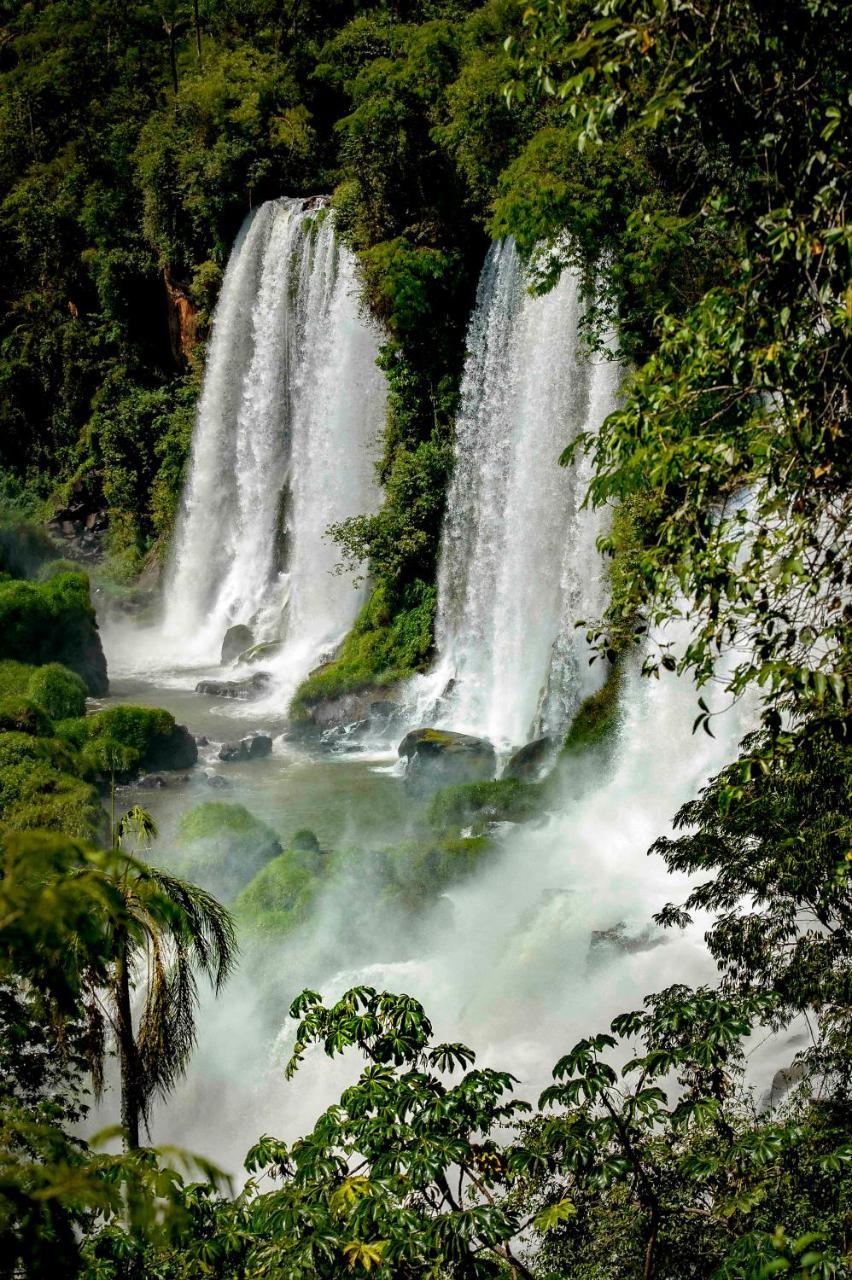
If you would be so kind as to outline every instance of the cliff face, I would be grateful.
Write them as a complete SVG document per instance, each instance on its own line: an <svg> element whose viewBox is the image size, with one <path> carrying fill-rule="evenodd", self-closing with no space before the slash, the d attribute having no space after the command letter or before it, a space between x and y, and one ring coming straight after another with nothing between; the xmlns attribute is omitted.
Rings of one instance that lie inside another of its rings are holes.
<svg viewBox="0 0 852 1280"><path fill-rule="evenodd" d="M198 320L199 310L189 297L185 286L175 279L172 268L167 265L163 270L163 280L166 298L169 339L172 355L177 366L189 361L198 340Z"/></svg>

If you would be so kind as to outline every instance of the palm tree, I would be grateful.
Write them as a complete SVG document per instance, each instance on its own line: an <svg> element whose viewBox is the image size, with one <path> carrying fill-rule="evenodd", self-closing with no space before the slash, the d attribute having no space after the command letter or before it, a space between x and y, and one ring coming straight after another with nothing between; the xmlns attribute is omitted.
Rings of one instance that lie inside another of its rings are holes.
<svg viewBox="0 0 852 1280"><path fill-rule="evenodd" d="M206 976L217 994L235 964L237 948L234 924L229 912L208 893L151 865L129 857L121 859L113 876L124 903L125 919L116 929L114 958L109 982L89 1002L92 1071L96 1095L102 1092L107 1026L111 1029L120 1064L121 1092L121 1121L128 1149L140 1146L140 1125L147 1122L154 1095L167 1095L184 1072L196 1040L197 972ZM130 839L147 847L159 834L151 815L136 805L121 818L113 831L116 852ZM142 1007L134 1027L132 996L134 988L145 989Z"/></svg>

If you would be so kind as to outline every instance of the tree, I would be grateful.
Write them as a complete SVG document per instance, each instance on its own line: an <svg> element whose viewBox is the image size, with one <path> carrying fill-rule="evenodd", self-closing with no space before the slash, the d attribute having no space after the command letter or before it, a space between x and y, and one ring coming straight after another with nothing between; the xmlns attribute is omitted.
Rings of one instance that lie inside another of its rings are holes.
<svg viewBox="0 0 852 1280"><path fill-rule="evenodd" d="M126 861L114 882L125 908L125 922L116 926L113 959L102 999L95 983L88 1005L95 1025L104 1030L103 1008L118 1050L121 1078L121 1121L130 1150L140 1147L140 1123L147 1121L155 1093L167 1094L182 1074L195 1043L198 994L196 969L203 973L217 993L235 965L236 937L231 915L211 895L155 867ZM119 845L133 837L146 845L158 835L154 822L144 810L135 806L118 821L117 836ZM92 1058L96 1088L102 1088L105 1040L100 1034ZM142 1009L135 1027L131 996L135 987L144 986Z"/></svg>

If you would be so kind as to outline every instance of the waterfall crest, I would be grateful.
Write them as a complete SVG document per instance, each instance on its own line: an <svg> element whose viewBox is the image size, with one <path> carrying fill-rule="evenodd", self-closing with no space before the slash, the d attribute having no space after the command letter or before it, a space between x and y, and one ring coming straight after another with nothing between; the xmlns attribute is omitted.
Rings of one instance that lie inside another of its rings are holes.
<svg viewBox="0 0 852 1280"><path fill-rule="evenodd" d="M582 461L567 469L557 466L560 453L580 431L596 427L613 407L620 373L612 362L592 359L580 341L582 303L577 275L566 269L555 288L542 298L529 296L525 271L512 240L492 245L484 266L471 325L456 433L455 463L442 539L436 636L440 662L428 685L433 693L453 681L440 703L440 721L455 728L483 735L502 745L520 743L537 734L562 732L584 697L596 688L597 667L589 669L585 641L574 622L598 614L602 603L602 568L595 544L605 516L581 508L589 477Z"/></svg>
<svg viewBox="0 0 852 1280"><path fill-rule="evenodd" d="M232 624L250 624L258 640L284 642L277 673L291 686L346 632L358 611L359 597L349 578L334 575L337 552L324 533L329 523L376 509L380 498L374 465L384 416L385 382L376 365L377 336L359 312L353 258L337 240L331 216L321 200L280 199L263 204L245 220L230 256L215 317L174 555L167 583L164 633L183 662L216 664L224 631Z"/></svg>

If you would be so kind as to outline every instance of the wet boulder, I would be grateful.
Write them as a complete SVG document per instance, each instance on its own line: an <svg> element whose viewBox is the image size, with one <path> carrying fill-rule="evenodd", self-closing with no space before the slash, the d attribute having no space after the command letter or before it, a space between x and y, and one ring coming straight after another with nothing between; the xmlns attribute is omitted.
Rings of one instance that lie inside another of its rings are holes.
<svg viewBox="0 0 852 1280"><path fill-rule="evenodd" d="M528 743L513 754L504 769L502 776L505 779L536 783L548 771L554 759L558 746L557 739L545 736Z"/></svg>
<svg viewBox="0 0 852 1280"><path fill-rule="evenodd" d="M663 930L650 925L639 926L620 920L612 927L591 931L588 958L589 967L594 968L607 963L620 956L632 955L653 950L669 941Z"/></svg>
<svg viewBox="0 0 852 1280"><path fill-rule="evenodd" d="M228 628L224 637L221 652L221 665L227 665L234 662L244 652L252 647L256 643L252 629L242 623Z"/></svg>
<svg viewBox="0 0 852 1280"><path fill-rule="evenodd" d="M237 658L237 665L248 665L277 656L283 649L283 641L270 641L262 643L255 644L240 652Z"/></svg>
<svg viewBox="0 0 852 1280"><path fill-rule="evenodd" d="M218 758L229 763L251 761L267 757L272 753L272 738L267 735L258 733L246 737L237 742L224 743L220 749Z"/></svg>
<svg viewBox="0 0 852 1280"><path fill-rule="evenodd" d="M215 679L206 679L197 683L195 692L211 696L240 700L250 700L261 696L267 687L271 678L268 672L256 672L249 678L237 681L230 681Z"/></svg>
<svg viewBox="0 0 852 1280"><path fill-rule="evenodd" d="M183 770L194 767L198 758L198 749L194 737L186 726L175 724L168 732L153 738L148 748L144 763L151 772Z"/></svg>
<svg viewBox="0 0 852 1280"><path fill-rule="evenodd" d="M493 779L496 772L496 755L493 745L483 738L434 728L423 728L409 732L399 745L398 753L406 762L405 776L407 785L414 791L426 792L442 787Z"/></svg>

